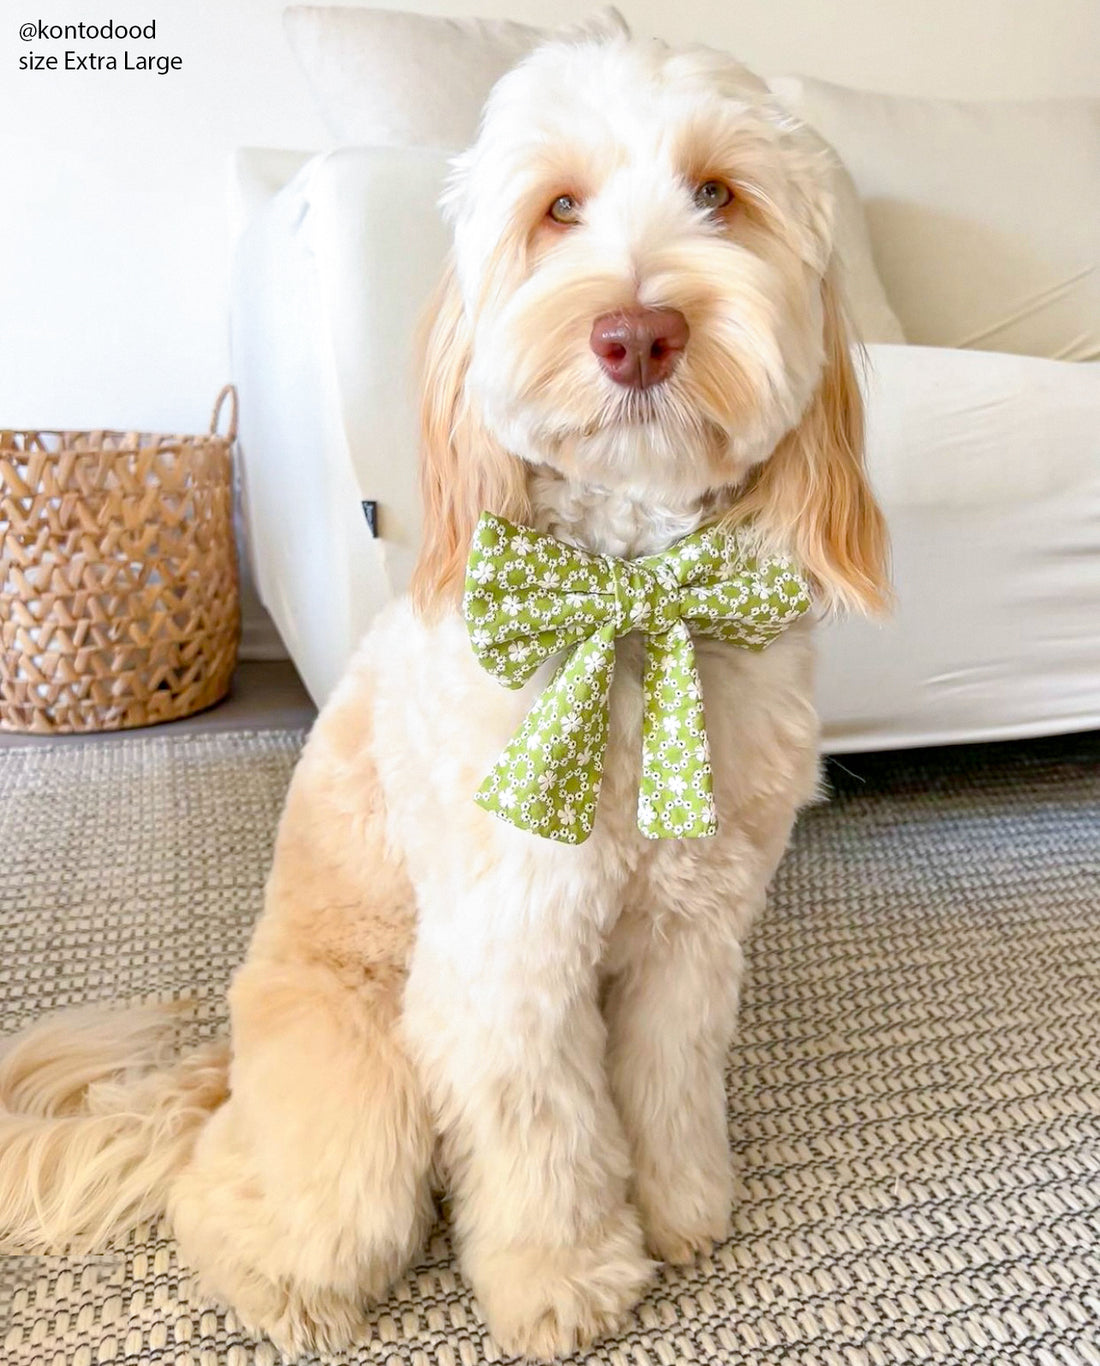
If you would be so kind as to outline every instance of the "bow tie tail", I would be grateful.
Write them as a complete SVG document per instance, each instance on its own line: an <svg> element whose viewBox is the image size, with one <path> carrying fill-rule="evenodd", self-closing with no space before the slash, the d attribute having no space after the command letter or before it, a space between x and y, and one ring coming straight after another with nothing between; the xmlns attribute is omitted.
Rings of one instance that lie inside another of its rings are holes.
<svg viewBox="0 0 1100 1366"><path fill-rule="evenodd" d="M609 624L573 649L527 715L524 722L478 790L476 800L481 807L522 830L565 843L580 844L591 834L601 782L608 731L609 696L614 667L614 626Z"/></svg>
<svg viewBox="0 0 1100 1366"><path fill-rule="evenodd" d="M716 834L717 826L712 773L700 681L690 631L682 619L664 634L647 638L643 679L642 771L637 822L643 834L650 838L696 838Z"/></svg>

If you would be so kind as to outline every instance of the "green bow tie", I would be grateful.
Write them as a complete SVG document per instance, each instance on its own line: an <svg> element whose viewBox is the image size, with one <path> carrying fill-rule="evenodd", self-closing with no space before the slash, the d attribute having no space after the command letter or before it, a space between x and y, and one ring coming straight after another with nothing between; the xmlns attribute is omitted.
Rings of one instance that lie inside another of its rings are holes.
<svg viewBox="0 0 1100 1366"><path fill-rule="evenodd" d="M594 555L486 512L477 525L468 562L463 608L473 649L481 665L508 687L520 687L549 657L574 646L477 792L477 804L522 829L566 843L581 843L591 832L603 768L616 637L638 630L647 635L643 677L642 770L638 810L638 827L650 838L707 836L717 828L700 681L694 660L693 631L758 652L810 607L809 588L788 558L755 556L736 534L713 526L692 534L661 553L634 560Z"/></svg>

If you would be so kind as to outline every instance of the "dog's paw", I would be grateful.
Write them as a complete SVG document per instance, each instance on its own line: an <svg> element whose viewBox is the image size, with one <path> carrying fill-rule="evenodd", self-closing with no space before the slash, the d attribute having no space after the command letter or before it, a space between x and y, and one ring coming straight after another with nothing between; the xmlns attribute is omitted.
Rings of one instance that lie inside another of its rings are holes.
<svg viewBox="0 0 1100 1366"><path fill-rule="evenodd" d="M634 1211L624 1211L612 1229L590 1243L563 1247L517 1246L483 1256L470 1273L491 1334L505 1353L545 1360L566 1355L621 1327L653 1274L653 1263L645 1256L640 1229Z"/></svg>
<svg viewBox="0 0 1100 1366"><path fill-rule="evenodd" d="M698 1175L694 1181L685 1180L687 1173L681 1172L664 1180L638 1181L634 1192L644 1231L646 1247L653 1257L671 1265L688 1265L729 1236L731 1195L730 1184L725 1174L707 1180Z"/></svg>
<svg viewBox="0 0 1100 1366"><path fill-rule="evenodd" d="M245 1330L254 1336L269 1339L285 1358L294 1359L313 1353L342 1353L370 1337L365 1296L328 1289L279 1285L260 1277L252 1277L247 1284L239 1283L229 1309ZM208 1286L196 1279L191 1294L195 1299L225 1299L220 1295L211 1295Z"/></svg>
<svg viewBox="0 0 1100 1366"><path fill-rule="evenodd" d="M678 1227L655 1221L647 1221L645 1234L647 1249L654 1258L671 1265L689 1265L700 1255L708 1254L716 1244L725 1240L729 1234L729 1220L715 1218L706 1223L690 1227L684 1226Z"/></svg>

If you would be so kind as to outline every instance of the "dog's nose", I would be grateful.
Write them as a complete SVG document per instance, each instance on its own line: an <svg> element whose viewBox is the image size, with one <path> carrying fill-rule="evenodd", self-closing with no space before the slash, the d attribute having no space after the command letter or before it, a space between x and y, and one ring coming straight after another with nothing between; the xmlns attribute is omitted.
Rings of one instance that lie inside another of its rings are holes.
<svg viewBox="0 0 1100 1366"><path fill-rule="evenodd" d="M643 389L659 384L671 375L688 341L689 327L684 315L677 309L644 308L639 306L600 316L595 320L590 337L590 345L607 375L616 383L630 388Z"/></svg>

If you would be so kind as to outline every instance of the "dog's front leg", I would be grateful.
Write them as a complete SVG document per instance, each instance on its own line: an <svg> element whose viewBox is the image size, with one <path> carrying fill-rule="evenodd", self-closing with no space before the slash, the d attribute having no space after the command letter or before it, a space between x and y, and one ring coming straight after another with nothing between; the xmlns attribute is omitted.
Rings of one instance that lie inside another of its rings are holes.
<svg viewBox="0 0 1100 1366"><path fill-rule="evenodd" d="M608 1069L615 1100L632 1147L634 1192L650 1253L670 1263L685 1263L728 1235L732 1192L725 1079L726 1054L735 1031L743 966L742 944L759 909L789 831L794 804L784 796L756 803L751 823L726 806L723 833L709 839L659 844L626 891L627 906L610 937L605 965L604 1013L609 1033Z"/></svg>
<svg viewBox="0 0 1100 1366"><path fill-rule="evenodd" d="M609 950L610 976L604 1006L609 1032L608 1065L614 1096L631 1143L634 1169L633 1195L639 1209L650 1253L669 1263L685 1263L728 1235L732 1191L724 1071L727 1050L735 1028L742 963L739 918L729 913L709 916L703 906L660 911L652 901L623 914Z"/></svg>
<svg viewBox="0 0 1100 1366"><path fill-rule="evenodd" d="M605 1031L597 1000L597 967L610 910L601 910L587 877L556 877L546 863L583 857L573 850L559 850L522 868L508 861L461 896L423 898L420 931L406 995L405 1026L438 1118L462 1261L496 1341L509 1353L547 1357L568 1352L618 1326L650 1276L637 1216L627 1201L628 1149L605 1076Z"/></svg>

